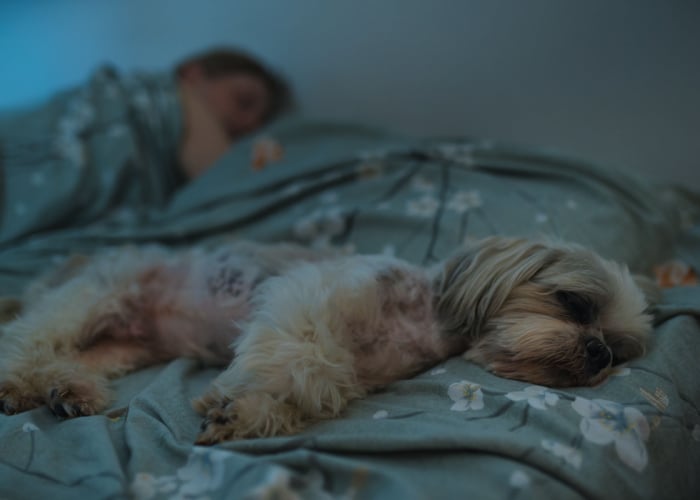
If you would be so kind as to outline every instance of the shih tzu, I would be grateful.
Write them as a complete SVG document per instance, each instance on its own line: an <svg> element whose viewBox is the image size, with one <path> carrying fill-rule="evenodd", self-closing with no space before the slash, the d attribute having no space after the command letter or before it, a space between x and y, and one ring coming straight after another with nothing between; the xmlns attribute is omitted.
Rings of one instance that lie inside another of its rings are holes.
<svg viewBox="0 0 700 500"><path fill-rule="evenodd" d="M45 405L62 419L104 411L110 400L109 379L146 366L186 355L213 364L231 363L193 405L205 417L198 443L209 444L232 439L293 434L316 420L337 417L349 402L396 380L410 377L458 353L500 376L551 386L588 386L600 383L616 364L643 355L651 327L648 301L641 285L626 268L576 245L493 237L460 250L440 264L426 269L389 256L342 255L283 244L228 243L211 250L167 251L156 247L120 249L72 263L31 286L23 313L5 326L0 342L0 408L6 415Z"/></svg>

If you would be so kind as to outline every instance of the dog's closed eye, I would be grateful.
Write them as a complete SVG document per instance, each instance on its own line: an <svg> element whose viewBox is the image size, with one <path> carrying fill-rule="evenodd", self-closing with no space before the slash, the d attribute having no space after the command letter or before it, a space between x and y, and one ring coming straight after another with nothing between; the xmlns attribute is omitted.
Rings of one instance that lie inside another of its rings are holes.
<svg viewBox="0 0 700 500"><path fill-rule="evenodd" d="M560 290L556 292L556 299L565 310L571 319L580 324L587 325L592 323L597 313L594 303L587 298L577 293L568 291Z"/></svg>

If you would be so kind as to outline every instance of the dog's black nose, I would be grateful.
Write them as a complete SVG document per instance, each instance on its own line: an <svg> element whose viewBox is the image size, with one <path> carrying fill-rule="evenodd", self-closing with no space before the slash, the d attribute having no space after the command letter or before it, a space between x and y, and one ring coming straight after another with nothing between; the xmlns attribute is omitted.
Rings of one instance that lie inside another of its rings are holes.
<svg viewBox="0 0 700 500"><path fill-rule="evenodd" d="M612 359L612 355L610 350L602 341L594 337L592 337L588 339L587 338L585 347L586 351L586 366L589 372L593 374L597 374L603 369L609 366Z"/></svg>

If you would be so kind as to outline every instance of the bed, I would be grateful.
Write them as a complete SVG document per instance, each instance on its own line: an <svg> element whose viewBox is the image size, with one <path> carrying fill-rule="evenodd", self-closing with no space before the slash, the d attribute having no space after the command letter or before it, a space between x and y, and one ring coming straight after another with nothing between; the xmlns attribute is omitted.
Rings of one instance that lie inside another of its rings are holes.
<svg viewBox="0 0 700 500"><path fill-rule="evenodd" d="M260 157L260 136L237 143L208 173L187 184L172 173L173 152L181 125L176 94L167 78L125 77L105 67L85 86L60 95L36 111L0 120L2 216L0 230L0 296L8 312L31 277L72 255L126 243L156 241L166 245L214 245L221 238L298 242L318 247L334 246L361 253L387 253L425 264L434 263L465 241L489 235L551 236L581 243L640 272L655 274L665 289L657 309L653 344L647 356L620 367L604 384L593 388L551 389L497 377L457 357L351 405L341 419L318 423L297 436L229 442L213 447L193 446L201 421L189 404L217 373L186 358L138 372L116 381L117 397L105 414L60 422L45 408L10 416L0 415L0 498L432 498L518 499L523 498L696 498L700 488L700 323L700 291L694 271L700 268L700 197L693 192L656 183L556 153L467 137L422 139L407 138L362 125L318 122L297 117L284 118L264 131L264 140L278 149L276 155Z"/></svg>

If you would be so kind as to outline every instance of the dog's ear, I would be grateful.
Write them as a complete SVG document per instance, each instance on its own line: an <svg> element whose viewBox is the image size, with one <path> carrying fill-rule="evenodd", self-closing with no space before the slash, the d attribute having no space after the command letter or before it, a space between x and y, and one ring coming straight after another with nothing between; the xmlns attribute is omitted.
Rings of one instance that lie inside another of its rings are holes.
<svg viewBox="0 0 700 500"><path fill-rule="evenodd" d="M543 268L558 258L560 253L557 249L523 239L492 237L480 241L461 249L443 263L433 282L436 310L445 332L470 335L477 333L485 322L499 311L515 287L529 280Z"/></svg>

